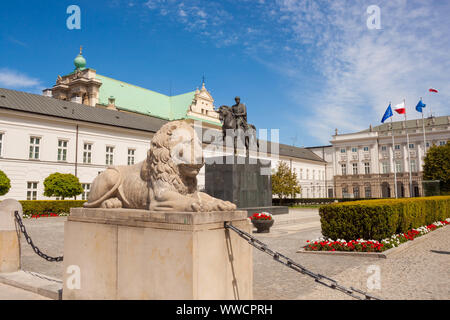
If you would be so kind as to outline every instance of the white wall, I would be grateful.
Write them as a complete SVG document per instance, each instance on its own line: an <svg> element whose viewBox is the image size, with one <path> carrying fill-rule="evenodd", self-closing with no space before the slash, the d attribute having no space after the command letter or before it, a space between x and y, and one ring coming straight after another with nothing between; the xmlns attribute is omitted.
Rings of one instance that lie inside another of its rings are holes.
<svg viewBox="0 0 450 320"><path fill-rule="evenodd" d="M135 148L135 163L145 159L153 134L136 130L117 128L111 126L99 125L77 122L70 120L59 119L12 111L0 110L0 133L3 134L0 158L0 170L4 171L11 180L11 188L8 194L1 196L0 200L11 198L22 200L27 198L27 182L38 182L37 200L54 199L43 196L44 189L43 182L48 175L55 172L75 174L76 127L78 123L78 146L77 175L82 184L91 183L97 175L107 167L105 163L106 146L114 146L114 165L127 165L128 148ZM295 158L280 157L261 157L271 160L271 167L275 172L279 161L285 161L297 174L302 190L301 197L326 197L325 182L325 163ZM29 160L30 136L41 137L39 160ZM57 161L58 139L68 140L67 153L67 159L64 163ZM83 149L84 143L92 143L92 164L83 164ZM199 188L204 188L205 179L204 174L204 167L198 175L198 182ZM204 157L218 156L212 152L204 150ZM81 195L76 198L81 200ZM309 177L305 176L308 171Z"/></svg>
<svg viewBox="0 0 450 320"><path fill-rule="evenodd" d="M36 116L29 114L9 112L2 111L0 115L0 131L3 135L0 162L0 170L4 171L11 180L11 189L7 195L0 197L0 199L13 198L20 200L26 199L27 189L27 182L38 182L38 192L37 199L52 199L43 196L44 187L43 182L48 175L55 172L75 174L76 127L77 123L58 119L54 120L47 117ZM107 167L105 163L106 146L114 146L114 165L127 165L128 148L136 149L135 154L135 163L144 160L149 146L151 133L124 129L108 126L79 123L78 148L78 176L81 183L91 183L96 176ZM39 160L29 160L29 148L30 136L41 137ZM67 153L67 158L65 162L57 161L58 139L68 140ZM83 164L83 146L85 142L92 143L92 164Z"/></svg>

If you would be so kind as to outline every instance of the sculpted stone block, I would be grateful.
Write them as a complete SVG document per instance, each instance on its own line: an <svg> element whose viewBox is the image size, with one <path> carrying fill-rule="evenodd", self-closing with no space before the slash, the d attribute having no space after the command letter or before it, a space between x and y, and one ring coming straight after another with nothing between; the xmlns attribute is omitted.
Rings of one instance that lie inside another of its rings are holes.
<svg viewBox="0 0 450 320"><path fill-rule="evenodd" d="M133 209L73 208L65 226L64 255L64 271L71 266L79 267L81 279L79 288L69 288L68 281L73 275L65 271L64 278L63 299L225 299L229 300L252 299L253 283L253 262L252 247L235 233L224 228L224 222L229 221L237 227L249 233L253 231L245 211L185 212L155 212Z"/></svg>
<svg viewBox="0 0 450 320"><path fill-rule="evenodd" d="M236 210L236 205L230 202L214 198L205 193L197 191L197 176L204 163L202 148L201 142L190 124L185 121L174 121L166 124L156 133L151 142L151 146L146 160L132 166L112 166L102 173L93 181L86 208L121 208L144 209L155 211L212 212Z"/></svg>

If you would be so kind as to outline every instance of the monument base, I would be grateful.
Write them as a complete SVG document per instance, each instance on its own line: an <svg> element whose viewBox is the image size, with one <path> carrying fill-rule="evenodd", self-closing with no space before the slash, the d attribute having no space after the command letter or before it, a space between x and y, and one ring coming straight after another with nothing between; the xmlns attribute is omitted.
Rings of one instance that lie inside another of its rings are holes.
<svg viewBox="0 0 450 320"><path fill-rule="evenodd" d="M263 163L258 159L232 156L224 156L220 157L210 158L206 159L205 172L205 192L213 197L234 203L239 208L272 207L272 192L270 170L272 163L268 160Z"/></svg>
<svg viewBox="0 0 450 320"><path fill-rule="evenodd" d="M235 226L251 234L252 226L245 211L197 213L177 212L154 212L130 209L102 209L72 208L65 226L64 253L64 276L63 299L208 299L232 300L241 299L252 299L253 283L253 264L252 247L235 233L224 228L224 221L230 221ZM77 283L77 270L79 270L79 278Z"/></svg>

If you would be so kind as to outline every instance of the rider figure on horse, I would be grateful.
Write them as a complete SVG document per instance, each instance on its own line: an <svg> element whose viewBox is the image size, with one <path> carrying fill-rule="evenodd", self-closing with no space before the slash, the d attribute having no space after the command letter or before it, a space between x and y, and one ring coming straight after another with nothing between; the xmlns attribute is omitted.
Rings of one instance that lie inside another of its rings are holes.
<svg viewBox="0 0 450 320"><path fill-rule="evenodd" d="M247 113L245 104L241 103L240 102L240 97L235 97L235 100L236 104L232 106L232 108L231 109L236 120L236 129L241 129L245 132L248 128L247 121Z"/></svg>

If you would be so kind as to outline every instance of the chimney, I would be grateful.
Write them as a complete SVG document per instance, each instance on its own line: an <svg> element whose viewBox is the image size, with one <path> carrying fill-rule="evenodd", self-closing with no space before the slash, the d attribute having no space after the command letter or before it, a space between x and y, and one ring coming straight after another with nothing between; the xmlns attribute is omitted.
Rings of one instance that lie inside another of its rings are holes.
<svg viewBox="0 0 450 320"><path fill-rule="evenodd" d="M76 102L74 103L82 104L82 98L78 96L73 96L71 100L71 102Z"/></svg>
<svg viewBox="0 0 450 320"><path fill-rule="evenodd" d="M107 109L113 110L117 110L115 106L115 98L112 96L108 98L108 104Z"/></svg>
<svg viewBox="0 0 450 320"><path fill-rule="evenodd" d="M42 91L42 95L48 97L52 97L52 89L45 89Z"/></svg>

